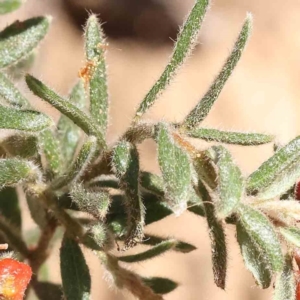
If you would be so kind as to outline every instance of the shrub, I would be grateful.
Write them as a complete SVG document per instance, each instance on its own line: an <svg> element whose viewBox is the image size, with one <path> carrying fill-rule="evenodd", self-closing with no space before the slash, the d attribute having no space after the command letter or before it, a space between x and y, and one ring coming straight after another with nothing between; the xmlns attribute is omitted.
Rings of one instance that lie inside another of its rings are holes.
<svg viewBox="0 0 300 300"><path fill-rule="evenodd" d="M79 80L67 97L62 97L34 76L27 74L24 79L33 94L52 105L62 114L56 126L50 117L34 110L24 95L16 88L7 74L19 77L23 70L28 68L33 58L34 49L45 36L50 25L50 17L37 17L21 22L17 21L0 32L0 66L3 71L0 75L0 128L11 130L11 134L0 142L0 212L0 231L4 241L23 259L27 261L34 274L29 285L40 299L57 299L64 295L65 299L90 299L91 277L81 247L89 249L97 256L117 287L128 290L139 299L162 299L163 295L175 289L178 284L171 279L157 277L145 278L127 269L124 265L151 259L168 251L188 253L196 249L192 244L172 238L144 234L145 227L174 213L179 216L186 210L206 219L211 242L213 271L215 284L224 290L226 285L227 255L225 227L230 225L236 227L236 236L246 268L251 272L258 286L268 288L276 275L274 300L295 300L298 272L293 265L296 247L300 247L300 231L296 224L300 215L299 188L296 184L299 174L300 137L296 138L281 148L274 150L274 155L266 161L248 177L244 177L227 148L219 144L235 144L245 146L255 146L274 142L274 136L258 133L227 132L200 126L214 104L241 56L251 31L252 17L248 14L232 50L223 67L202 99L181 123L143 121L142 116L151 107L172 80L195 46L198 32L209 4L207 0L197 0L178 36L170 61L160 77L142 101L129 128L115 144L107 145L106 138L109 101L108 97L105 56L107 49L106 39L96 16L90 14L85 29L85 45L86 63L79 73ZM60 227L64 229L61 237L60 261L62 286L40 280L38 276L41 267L49 256L53 238ZM31 215L40 231L35 248L29 248L22 236L19 202L16 185L24 190ZM161 176L140 169L137 145L146 139L152 139L156 142ZM150 246L148 250L134 255L128 255L123 252L116 256L111 251L117 243L119 251L125 251L139 244ZM196 149L187 137L219 143L204 150ZM1 1L0 13L7 13L19 6L19 1Z"/></svg>

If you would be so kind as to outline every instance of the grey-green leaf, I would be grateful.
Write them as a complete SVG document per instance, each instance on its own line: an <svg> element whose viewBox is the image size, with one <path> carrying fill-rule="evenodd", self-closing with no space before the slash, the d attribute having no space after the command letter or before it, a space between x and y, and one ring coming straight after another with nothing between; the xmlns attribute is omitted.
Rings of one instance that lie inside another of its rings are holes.
<svg viewBox="0 0 300 300"><path fill-rule="evenodd" d="M44 17L36 17L27 20L23 22L16 21L11 25L5 28L0 34L0 68L7 67L17 62L24 57L26 57L30 52L36 48L39 43L45 36L48 30L50 23L50 18Z"/></svg>
<svg viewBox="0 0 300 300"><path fill-rule="evenodd" d="M163 241L150 249L146 251L137 254L118 257L119 261L130 263L132 263L144 261L158 256L176 247L176 245L177 241L172 239L164 241Z"/></svg>
<svg viewBox="0 0 300 300"><path fill-rule="evenodd" d="M54 124L51 118L41 113L36 111L26 110L22 110L11 108L5 107L0 105L0 129L11 129L30 132L38 132L51 126Z"/></svg>
<svg viewBox="0 0 300 300"><path fill-rule="evenodd" d="M125 248L129 248L134 246L143 239L144 233L143 234L145 219L145 209L140 195L139 186L139 159L138 152L135 146L125 141L120 141L113 151L112 164L115 169L117 177L120 179L120 184L125 193L125 204L128 216L128 232L125 243Z"/></svg>
<svg viewBox="0 0 300 300"><path fill-rule="evenodd" d="M141 117L154 103L157 98L165 89L173 78L177 71L183 64L194 48L197 41L197 36L209 4L209 0L197 0L185 23L180 31L175 45L174 50L169 63L160 77L150 90L140 105L136 113L136 118Z"/></svg>
<svg viewBox="0 0 300 300"><path fill-rule="evenodd" d="M256 192L269 187L278 175L280 175L284 170L284 169L290 165L298 159L300 155L300 137L297 137L285 146L281 148L270 158L266 161L254 172L250 175L247 181L247 192L250 193Z"/></svg>
<svg viewBox="0 0 300 300"><path fill-rule="evenodd" d="M178 286L179 285L175 282L167 278L155 277L150 277L146 278L142 277L141 280L142 278L143 283L150 287L154 292L154 293L163 295L171 292L177 288Z"/></svg>
<svg viewBox="0 0 300 300"><path fill-rule="evenodd" d="M57 133L57 137L60 142L62 154L64 158L64 162L63 163L65 168L70 164L72 160L79 142L82 130L76 125L67 117L64 115L62 115L59 120L57 127L58 128ZM77 84L74 87L71 92L69 101L75 105L80 109L84 109L86 104L86 98L84 84L82 80L79 80Z"/></svg>
<svg viewBox="0 0 300 300"><path fill-rule="evenodd" d="M28 100L24 97L9 79L4 73L0 72L0 99L2 99L7 103L11 105L15 106L19 108L29 108Z"/></svg>
<svg viewBox="0 0 300 300"><path fill-rule="evenodd" d="M140 177L140 182L142 187L148 191L157 195L158 196L164 196L164 183L163 179L159 176L155 174L147 172L141 172Z"/></svg>
<svg viewBox="0 0 300 300"><path fill-rule="evenodd" d="M0 3L0 14L4 14L9 13L19 8L21 5L23 1L21 0L1 0Z"/></svg>
<svg viewBox="0 0 300 300"><path fill-rule="evenodd" d="M85 30L86 52L86 57L89 76L86 80L89 85L90 101L90 111L91 115L96 122L99 126L100 130L104 133L106 132L108 115L108 94L107 87L106 64L105 58L106 46L105 38L100 24L95 15L91 15L88 19Z"/></svg>
<svg viewBox="0 0 300 300"><path fill-rule="evenodd" d="M275 272L282 271L284 261L280 242L276 233L272 225L268 219L264 214L259 211L244 204L240 204L238 210L238 216L240 224L243 228L245 232L249 235L254 243L261 249L262 253L265 253L266 258L269 262L272 270Z"/></svg>
<svg viewBox="0 0 300 300"><path fill-rule="evenodd" d="M233 161L231 155L228 150L221 146L217 146L213 148L215 149L217 156L216 163L219 169L218 180L218 188L219 200L216 206L216 213L218 218L224 219L234 212L235 209L238 205L241 199L243 190L243 180L241 172L237 165Z"/></svg>
<svg viewBox="0 0 300 300"><path fill-rule="evenodd" d="M32 162L15 158L10 158L8 159L0 159L0 171L1 169L0 178L0 188L7 186L13 186L26 181L35 181L40 179L40 173L36 166Z"/></svg>
<svg viewBox="0 0 300 300"><path fill-rule="evenodd" d="M222 221L218 220L216 216L214 207L213 202L208 190L199 179L198 186L199 192L202 196L203 204L205 209L206 219L208 224L211 243L212 258L213 270L215 284L222 289L225 289L226 282L227 264L227 251L226 238L223 226Z"/></svg>
<svg viewBox="0 0 300 300"><path fill-rule="evenodd" d="M80 150L80 151L77 157L73 163L69 168L65 174L53 181L52 185L51 185L53 189L59 189L69 184L73 181L77 180L81 176L82 172L86 169L93 159L95 155L96 151L97 143L96 137L90 136L89 138L84 144Z"/></svg>
<svg viewBox="0 0 300 300"><path fill-rule="evenodd" d="M80 211L87 212L93 216L97 219L103 220L105 217L108 211L110 203L110 197L108 191L92 191L86 190L81 184L77 184L70 190L70 195L73 201L78 207Z"/></svg>
<svg viewBox="0 0 300 300"><path fill-rule="evenodd" d="M191 128L193 129L187 130L186 134L191 137L196 138L202 139L206 141L213 141L222 143L239 145L248 146L260 145L272 142L274 140L274 136L270 135L263 134L257 133L247 133L237 132L223 131L215 129L205 128Z"/></svg>
<svg viewBox="0 0 300 300"><path fill-rule="evenodd" d="M40 145L41 148L45 156L47 164L48 171L50 172L51 177L55 176L55 175L59 174L62 168L62 159L60 149L60 145L53 132L49 129L47 129L40 133L39 137Z"/></svg>
<svg viewBox="0 0 300 300"><path fill-rule="evenodd" d="M62 242L62 245L60 251L60 262L62 281L63 289L66 300L90 300L91 280L89 270L82 252L78 244L74 240L70 239L65 236Z"/></svg>
<svg viewBox="0 0 300 300"><path fill-rule="evenodd" d="M295 300L296 296L296 282L293 269L292 258L288 255L287 254L285 261L284 267L282 272L277 277L275 284L275 292L273 298L275 300Z"/></svg>
<svg viewBox="0 0 300 300"><path fill-rule="evenodd" d="M88 135L92 135L96 136L99 144L105 147L105 142L103 134L98 127L85 112L81 111L78 107L69 101L65 100L40 81L27 73L26 78L26 82L31 91L37 96L49 103L69 118L78 126Z"/></svg>
<svg viewBox="0 0 300 300"><path fill-rule="evenodd" d="M273 180L269 185L261 189L257 195L257 199L264 200L271 199L275 197L280 196L289 190L297 181L300 177L300 166L299 159L298 159L294 161L280 172Z"/></svg>
<svg viewBox="0 0 300 300"><path fill-rule="evenodd" d="M287 241L293 244L297 247L300 247L300 229L297 227L281 227L280 230L281 233Z"/></svg>
<svg viewBox="0 0 300 300"><path fill-rule="evenodd" d="M192 177L190 160L188 154L179 146L175 142L167 125L163 123L161 123L157 126L156 139L158 146L158 159L164 182L165 196L175 214L181 214L187 207L187 202L189 198Z"/></svg>
<svg viewBox="0 0 300 300"><path fill-rule="evenodd" d="M220 72L207 92L201 100L196 106L188 115L185 119L183 123L183 127L191 129L194 128L203 121L210 111L213 105L217 99L222 90L224 86L238 62L244 49L250 34L252 25L252 18L251 14L248 14L238 38L229 57L227 59Z"/></svg>
<svg viewBox="0 0 300 300"><path fill-rule="evenodd" d="M238 241L246 268L251 272L255 279L255 280L260 287L265 289L269 287L271 283L272 277L272 273L270 263L269 263L265 253L247 231L243 226L241 222L238 221L236 225L237 235L237 241Z"/></svg>

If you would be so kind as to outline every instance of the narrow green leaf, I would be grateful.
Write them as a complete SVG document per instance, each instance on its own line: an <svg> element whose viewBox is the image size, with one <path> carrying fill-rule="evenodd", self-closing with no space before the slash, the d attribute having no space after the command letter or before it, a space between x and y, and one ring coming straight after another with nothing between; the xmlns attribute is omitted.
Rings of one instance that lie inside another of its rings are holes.
<svg viewBox="0 0 300 300"><path fill-rule="evenodd" d="M15 158L11 158L7 159L0 159L0 171L1 169L0 178L0 188L8 186L13 186L25 181L35 181L40 179L40 173L36 166L32 162L19 159Z"/></svg>
<svg viewBox="0 0 300 300"><path fill-rule="evenodd" d="M15 64L12 65L5 70L6 72L9 76L10 77L15 80L20 80L24 75L24 73L28 72L32 67L35 61L37 51L33 50L33 51L19 61Z"/></svg>
<svg viewBox="0 0 300 300"><path fill-rule="evenodd" d="M1 142L1 145L5 150L8 153L12 156L18 156L22 158L31 158L35 157L38 153L38 138L33 135L17 134L8 137Z"/></svg>
<svg viewBox="0 0 300 300"><path fill-rule="evenodd" d="M116 171L116 175L120 180L120 184L125 193L125 202L128 218L128 232L125 243L125 248L129 248L134 246L143 239L144 234L145 210L140 194L139 187L139 159L138 152L135 146L125 141L121 141L113 150L112 164Z"/></svg>
<svg viewBox="0 0 300 300"><path fill-rule="evenodd" d="M77 184L71 189L70 194L73 201L78 207L80 211L87 212L93 216L97 219L103 220L105 218L109 208L110 202L110 197L108 191L94 191L96 192L86 190L82 185Z"/></svg>
<svg viewBox="0 0 300 300"><path fill-rule="evenodd" d="M21 225L22 221L21 216L21 211L20 209L18 195L16 189L12 187L5 187L4 189L0 190L0 214L1 214L11 222L11 224L15 226L16 228L21 229Z"/></svg>
<svg viewBox="0 0 300 300"><path fill-rule="evenodd" d="M37 296L40 300L55 300L62 299L63 295L62 288L60 285L49 282L43 281L39 281L34 284L34 290Z"/></svg>
<svg viewBox="0 0 300 300"><path fill-rule="evenodd" d="M114 245L111 244L114 243L110 240L110 236L107 234L107 230L104 224L100 222L97 223L92 225L87 232L83 238L83 244L87 247L93 250L102 251L104 251L108 249L111 249Z"/></svg>
<svg viewBox="0 0 300 300"><path fill-rule="evenodd" d="M41 113L36 111L26 110L22 110L5 107L0 105L0 129L13 129L22 131L33 132L37 132L49 127L53 125L53 121L47 116Z"/></svg>
<svg viewBox="0 0 300 300"><path fill-rule="evenodd" d="M39 137L40 145L41 148L45 156L47 164L48 171L50 172L51 177L55 176L61 172L62 164L61 166L62 159L61 155L59 142L54 135L54 133L49 129L47 129L40 133Z"/></svg>
<svg viewBox="0 0 300 300"><path fill-rule="evenodd" d="M270 158L266 161L254 172L249 176L247 184L247 192L250 193L256 192L261 190L261 189L269 187L274 180L279 174L283 172L284 169L299 158L300 148L300 137L297 137L288 144L280 149Z"/></svg>
<svg viewBox="0 0 300 300"><path fill-rule="evenodd" d="M275 272L282 271L283 265L283 256L280 243L271 223L265 215L259 211L244 204L240 204L238 210L239 219L240 225L244 230L251 238L253 242L258 246L265 255L271 266L271 269Z"/></svg>
<svg viewBox="0 0 300 300"><path fill-rule="evenodd" d="M65 158L63 163L66 168L72 161L81 136L81 129L72 122L69 118L64 115L62 115L59 120L57 127L58 128L57 133L57 137L61 145L62 156ZM69 101L75 105L80 109L84 109L86 102L86 97L85 92L84 83L80 80L74 87L71 92Z"/></svg>
<svg viewBox="0 0 300 300"><path fill-rule="evenodd" d="M185 119L183 123L183 127L191 129L194 128L203 121L210 111L213 105L217 99L227 81L238 62L244 49L250 34L252 25L252 18L251 14L248 14L238 38L229 57L227 59L222 69L207 92L201 100L196 106L188 115Z"/></svg>
<svg viewBox="0 0 300 300"><path fill-rule="evenodd" d="M158 159L164 182L165 196L170 206L175 213L178 214L182 213L187 207L187 203L191 186L191 181L192 177L191 172L191 165L188 154L180 147L176 145L166 124L160 123L157 127L156 139L158 146Z"/></svg>
<svg viewBox="0 0 300 300"><path fill-rule="evenodd" d="M79 246L76 242L71 239L64 237L60 251L60 262L62 281L63 289L66 300L86 300L90 299L91 279L88 267L86 263L82 252Z"/></svg>
<svg viewBox="0 0 300 300"><path fill-rule="evenodd" d="M237 235L237 240L239 244L245 265L247 269L251 272L256 282L260 287L264 289L269 287L271 283L272 279L272 273L270 264L263 249L262 250L256 242L243 226L241 222L238 221L236 225Z"/></svg>
<svg viewBox="0 0 300 300"><path fill-rule="evenodd" d="M105 145L105 141L102 133L97 126L86 113L82 111L75 105L69 101L62 98L57 94L40 81L27 73L26 78L27 84L31 91L37 96L49 103L69 118L78 126L88 135L92 135L96 136L99 143L103 146Z"/></svg>
<svg viewBox="0 0 300 300"><path fill-rule="evenodd" d="M274 140L274 136L270 135L263 134L257 133L249 133L235 132L223 131L215 129L205 128L192 128L185 133L190 137L202 139L206 141L212 141L224 143L229 144L233 144L247 146L259 145L269 143Z"/></svg>
<svg viewBox="0 0 300 300"><path fill-rule="evenodd" d="M130 263L133 263L147 260L158 256L166 252L175 248L176 246L177 241L172 239L166 241L164 241L146 251L133 255L122 256L118 257L119 261Z"/></svg>
<svg viewBox="0 0 300 300"><path fill-rule="evenodd" d="M284 236L287 241L293 244L298 247L300 247L300 229L297 227L281 227L280 230L281 234Z"/></svg>
<svg viewBox="0 0 300 300"><path fill-rule="evenodd" d="M85 30L85 40L87 67L89 67L90 77L87 81L89 83L90 101L90 111L91 115L96 122L99 126L100 130L104 133L106 132L108 115L108 94L107 87L106 64L105 60L106 44L105 38L100 24L97 19L96 15L91 15L88 19Z"/></svg>
<svg viewBox="0 0 300 300"><path fill-rule="evenodd" d="M53 181L52 185L51 185L53 189L59 189L69 184L73 181L76 181L76 179L80 178L80 177L82 173L90 163L94 157L96 152L97 141L95 137L91 136L90 136L88 140L85 142L80 151L76 159L69 169L65 174Z"/></svg>
<svg viewBox="0 0 300 300"><path fill-rule="evenodd" d="M158 196L164 196L164 183L163 179L159 176L152 173L146 172L141 172L140 177L140 182L142 187L148 191L157 195Z"/></svg>
<svg viewBox="0 0 300 300"><path fill-rule="evenodd" d="M119 180L113 177L104 175L105 176L100 176L100 178L97 178L97 180L90 182L89 185L91 188L96 187L103 188L107 188L118 189L120 188L119 184Z"/></svg>
<svg viewBox="0 0 300 300"><path fill-rule="evenodd" d="M300 166L299 159L297 159L297 160L293 162L285 168L278 174L277 175L269 185L261 189L257 195L257 199L264 200L271 199L275 197L280 196L286 192L291 188L292 188L297 181L300 177Z"/></svg>
<svg viewBox="0 0 300 300"><path fill-rule="evenodd" d="M212 259L214 279L216 285L222 289L225 289L227 268L227 250L225 233L223 227L222 222L217 219L214 208L212 199L208 191L200 180L198 183L199 192L203 197L202 199L205 210L206 218L208 225L209 229L209 233L211 241Z"/></svg>
<svg viewBox="0 0 300 300"><path fill-rule="evenodd" d="M197 249L196 247L188 243L176 240L176 244L172 250L183 253L189 253ZM171 239L163 238L158 236L150 235L146 234L143 243L144 245L148 245L155 246L165 241L169 240Z"/></svg>
<svg viewBox="0 0 300 300"><path fill-rule="evenodd" d="M275 300L295 300L296 296L296 282L293 269L292 258L288 255L287 254L285 261L284 267L282 272L277 277L275 284L275 292L273 298Z"/></svg>
<svg viewBox="0 0 300 300"><path fill-rule="evenodd" d="M217 202L216 209L217 218L224 219L232 214L236 208L241 199L243 190L243 180L241 172L237 165L233 161L231 155L228 150L221 146L213 147L217 154L217 161L216 163L219 168L218 181L218 192L220 200Z"/></svg>
<svg viewBox="0 0 300 300"><path fill-rule="evenodd" d="M19 91L4 73L0 72L0 99L3 99L7 103L20 108L29 108L29 104L28 101Z"/></svg>
<svg viewBox="0 0 300 300"><path fill-rule="evenodd" d="M144 277L140 279L142 279L143 283L150 287L154 292L154 293L163 295L171 292L177 288L178 286L179 285L175 282L167 278L155 277L150 277L146 278Z"/></svg>
<svg viewBox="0 0 300 300"><path fill-rule="evenodd" d="M161 76L148 93L140 105L136 113L136 118L141 117L154 103L157 98L165 89L171 81L180 67L181 67L194 48L197 41L197 36L209 4L209 0L197 0L185 23L180 31L175 45L174 50L169 63L165 69Z"/></svg>
<svg viewBox="0 0 300 300"><path fill-rule="evenodd" d="M11 25L5 28L0 34L0 69L11 65L17 62L24 57L26 57L30 52L36 48L39 43L45 36L48 31L51 19L46 17L36 17L23 21L25 22L16 21Z"/></svg>

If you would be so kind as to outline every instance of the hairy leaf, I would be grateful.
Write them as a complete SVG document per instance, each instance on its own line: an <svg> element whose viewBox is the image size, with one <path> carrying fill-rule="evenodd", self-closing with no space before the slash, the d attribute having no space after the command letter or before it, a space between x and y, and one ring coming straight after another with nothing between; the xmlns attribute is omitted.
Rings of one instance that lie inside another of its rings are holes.
<svg viewBox="0 0 300 300"><path fill-rule="evenodd" d="M142 279L143 283L150 287L156 294L161 294L163 295L171 292L177 288L178 286L179 285L175 282L167 278L155 277L149 277L147 278L143 277Z"/></svg>
<svg viewBox="0 0 300 300"><path fill-rule="evenodd" d="M141 172L140 177L140 182L142 187L148 191L155 194L159 196L164 196L164 183L163 179L159 176L152 173L146 172Z"/></svg>
<svg viewBox="0 0 300 300"><path fill-rule="evenodd" d="M93 122L87 114L80 110L77 106L66 100L62 98L40 81L27 73L26 78L26 82L31 91L37 96L49 103L69 118L87 134L96 136L99 143L104 146L105 142L102 132L98 129L97 125Z"/></svg>
<svg viewBox="0 0 300 300"><path fill-rule="evenodd" d="M285 261L284 267L282 272L277 277L275 284L275 292L273 298L275 300L295 300L296 296L296 283L293 270L292 259L289 255L287 255Z"/></svg>
<svg viewBox="0 0 300 300"><path fill-rule="evenodd" d="M36 166L32 162L19 159L15 158L11 158L7 159L0 159L0 171L1 169L0 178L0 188L7 186L13 186L25 181L37 181L40 177L40 173Z"/></svg>
<svg viewBox="0 0 300 300"><path fill-rule="evenodd" d="M222 90L224 86L238 62L244 49L250 34L252 25L252 18L251 14L248 14L244 24L237 40L230 55L227 59L222 69L207 92L201 100L196 106L188 115L184 121L183 126L187 128L194 128L203 121L210 111L213 105L217 99Z"/></svg>
<svg viewBox="0 0 300 300"><path fill-rule="evenodd" d="M125 248L129 248L134 246L143 239L144 233L143 234L145 219L145 211L143 203L140 195L139 186L139 158L137 148L126 141L122 141L114 148L112 162L114 168L115 168L117 177L120 179L120 184L122 188L125 192L125 204L127 212L128 218L128 232L125 243Z"/></svg>
<svg viewBox="0 0 300 300"><path fill-rule="evenodd" d="M287 241L295 245L295 246L300 247L300 229L297 227L281 227L280 230L281 233Z"/></svg>
<svg viewBox="0 0 300 300"><path fill-rule="evenodd" d="M74 240L70 239L65 236L62 242L62 245L60 251L60 262L62 281L63 289L66 300L86 300L90 299L91 279L88 267L86 263L82 252L78 244Z"/></svg>
<svg viewBox="0 0 300 300"><path fill-rule="evenodd" d="M39 112L28 110L22 110L11 108L5 107L0 105L0 129L13 129L22 131L33 132L37 132L49 127L53 125L53 121L47 116Z"/></svg>
<svg viewBox="0 0 300 300"><path fill-rule="evenodd" d="M270 135L263 134L257 133L249 133L235 132L223 131L215 129L203 128L194 128L187 131L186 134L191 137L196 138L202 139L208 141L214 141L229 144L233 144L246 146L259 145L269 143L274 140L274 136Z"/></svg>
<svg viewBox="0 0 300 300"><path fill-rule="evenodd" d="M90 100L90 111L91 115L99 126L100 130L104 133L106 132L108 115L108 94L107 87L106 64L105 60L106 44L104 34L98 21L96 15L91 15L88 20L86 26L85 30L86 54L87 66L86 66L89 78L85 78L87 83L89 84Z"/></svg>
<svg viewBox="0 0 300 300"><path fill-rule="evenodd" d="M191 164L187 153L180 147L176 144L166 124L160 123L157 128L156 139L158 146L158 160L164 181L165 189L165 196L170 206L175 213L178 214L182 213L187 207L187 203L191 186L191 181L192 177L191 172Z"/></svg>
<svg viewBox="0 0 300 300"><path fill-rule="evenodd" d="M216 163L219 168L218 181L218 190L220 199L216 206L216 211L218 218L224 219L230 215L236 208L241 199L243 190L243 181L241 172L237 165L233 161L231 156L228 150L221 146L213 147L217 154L217 161Z"/></svg>
<svg viewBox="0 0 300 300"><path fill-rule="evenodd" d="M209 1L207 0L197 0L193 8L181 30L178 36L177 41L175 45L174 50L169 63L160 77L150 90L140 105L136 113L136 118L138 118L144 114L154 103L158 96L163 92L174 76L178 70L183 64L194 48L197 41L197 36L199 31L207 9Z"/></svg>
<svg viewBox="0 0 300 300"><path fill-rule="evenodd" d="M64 115L62 115L59 120L57 127L58 128L57 133L57 137L61 145L62 156L65 158L63 163L66 168L72 161L81 135L81 129L76 125L67 117ZM80 109L84 109L86 102L86 98L84 86L83 82L80 80L74 87L71 92L69 101L75 105Z"/></svg>
<svg viewBox="0 0 300 300"><path fill-rule="evenodd" d="M257 199L264 200L271 199L275 197L280 196L289 190L297 181L300 177L300 166L299 159L297 159L297 160L293 162L285 168L278 174L277 175L269 185L261 189L257 195Z"/></svg>
<svg viewBox="0 0 300 300"><path fill-rule="evenodd" d="M79 178L82 173L90 163L94 157L96 152L96 148L97 142L96 138L92 136L90 136L88 140L85 142L80 151L76 159L70 167L65 174L55 180L52 184L52 188L55 189L59 189L69 184Z"/></svg>
<svg viewBox="0 0 300 300"><path fill-rule="evenodd" d="M270 264L263 249L259 247L259 246L249 233L245 229L242 224L238 221L236 225L237 235L237 240L239 244L245 265L247 269L251 272L255 279L258 285L262 288L267 288L270 286L272 278L272 273Z"/></svg>
<svg viewBox="0 0 300 300"><path fill-rule="evenodd" d="M44 130L39 136L40 144L40 146L45 156L47 164L47 167L51 174L51 177L56 175L60 173L62 165L61 166L62 159L60 149L61 151L59 142L54 135L54 134L49 128L48 130Z"/></svg>
<svg viewBox="0 0 300 300"><path fill-rule="evenodd" d="M150 249L146 251L133 255L122 256L118 257L119 261L130 263L133 263L147 260L153 258L162 254L176 247L176 245L177 241L172 239L164 241L163 241Z"/></svg>
<svg viewBox="0 0 300 300"><path fill-rule="evenodd" d="M0 72L0 99L2 99L7 103L20 108L28 108L29 106L28 101L20 92L9 79L4 73Z"/></svg>
<svg viewBox="0 0 300 300"><path fill-rule="evenodd" d="M239 219L240 225L244 230L251 238L253 242L258 246L265 255L271 266L271 269L275 272L281 271L283 267L283 256L280 243L272 225L268 219L264 214L253 208L244 204L240 204L238 210Z"/></svg>
<svg viewBox="0 0 300 300"><path fill-rule="evenodd" d="M279 174L283 172L284 169L299 158L300 144L300 137L297 137L285 146L276 151L274 155L266 161L254 172L249 176L247 184L247 189L248 193L252 193L263 189L269 187L274 180Z"/></svg>
<svg viewBox="0 0 300 300"><path fill-rule="evenodd" d="M206 217L209 229L209 233L211 241L212 257L213 271L215 284L222 289L225 289L227 268L227 250L225 233L223 227L222 222L217 219L211 197L207 189L200 180L198 184L199 191L202 196L203 203L205 210Z"/></svg>
<svg viewBox="0 0 300 300"><path fill-rule="evenodd" d="M96 218L102 220L104 219L108 211L110 203L110 197L108 191L100 191L94 192L86 190L82 185L76 184L71 190L70 194L74 202L78 207L80 211L86 212L90 214Z"/></svg>
<svg viewBox="0 0 300 300"><path fill-rule="evenodd" d="M16 21L11 25L5 28L0 34L0 69L11 65L15 63L24 57L28 55L38 44L44 37L48 31L49 26L50 22L50 18L44 17L37 17L26 20L25 22Z"/></svg>

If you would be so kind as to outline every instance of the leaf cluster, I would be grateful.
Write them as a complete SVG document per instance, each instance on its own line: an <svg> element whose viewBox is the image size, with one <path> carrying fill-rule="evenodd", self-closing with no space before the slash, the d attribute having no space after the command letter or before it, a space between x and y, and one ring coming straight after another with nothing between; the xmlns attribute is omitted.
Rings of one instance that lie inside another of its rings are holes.
<svg viewBox="0 0 300 300"><path fill-rule="evenodd" d="M109 115L109 103L105 57L107 49L106 39L96 16L92 15L88 18L85 29L85 65L80 71L78 81L67 96L61 96L46 84L28 73L25 78L28 87L35 96L51 105L62 114L56 127L49 116L35 110L25 96L15 86L10 77L17 78L32 59L35 49L49 30L50 18L38 17L21 22L17 21L0 32L0 129L9 131L9 135L0 141L0 237L29 262L35 274L31 286L39 299L51 299L51 295L64 295L65 299L90 299L91 287L91 276L82 251L82 247L92 250L119 289L126 289L139 299L163 299L163 295L175 289L178 284L171 279L158 277L144 278L133 271L129 271L124 265L152 259L169 251L188 253L196 249L192 244L174 238L147 234L147 225L160 221L172 214L179 216L186 210L206 219L211 244L214 281L218 287L225 289L228 263L227 253L226 226L235 226L236 236L245 265L261 288L268 288L276 275L274 300L294 300L296 287L292 260L295 247L300 247L300 229L296 226L300 215L300 204L295 200L294 187L300 175L299 160L300 141L299 137L279 149L252 174L244 176L225 144L255 146L274 142L274 136L260 133L227 132L199 126L209 113L240 58L251 33L252 17L248 14L234 45L221 70L203 97L180 124L144 121L142 117L162 93L191 53L197 42L197 36L209 4L208 0L197 0L179 33L171 59L160 77L143 99L130 126L115 144L108 145L106 138ZM62 286L52 284L43 278L41 271L56 237L61 240L60 259ZM156 143L161 175L150 173L140 167L138 144L150 138ZM19 188L24 191L30 213L38 228L33 248L28 241L21 231L21 215L19 205ZM140 244L149 248L137 254L111 254L116 244L119 251L125 251ZM7 13L17 8L22 1L1 1L0 13ZM200 139L216 143L206 149L199 149L187 138Z"/></svg>

